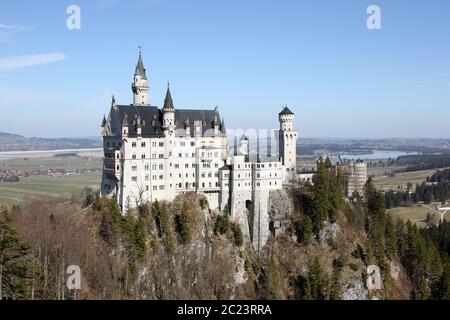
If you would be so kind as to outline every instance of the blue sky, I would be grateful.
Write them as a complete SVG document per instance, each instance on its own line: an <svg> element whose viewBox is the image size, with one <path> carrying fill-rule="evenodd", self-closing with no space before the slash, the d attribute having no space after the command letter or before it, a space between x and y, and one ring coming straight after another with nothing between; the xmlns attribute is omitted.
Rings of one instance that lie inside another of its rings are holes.
<svg viewBox="0 0 450 320"><path fill-rule="evenodd" d="M31 136L55 137L98 136L102 116L109 111L110 97L114 92L120 104L129 104L132 100L130 86L140 44L150 83L150 102L161 107L168 79L176 108L212 108L217 104L229 128L277 128L277 114L286 103L296 114L296 126L302 137L450 137L450 2L446 0L370 0L286 0L248 1L226 0L137 0L31 1L3 1L0 5L0 130ZM367 7L376 3L381 9L382 30L370 30L366 27ZM66 9L71 3L81 7L81 30L68 30Z"/></svg>

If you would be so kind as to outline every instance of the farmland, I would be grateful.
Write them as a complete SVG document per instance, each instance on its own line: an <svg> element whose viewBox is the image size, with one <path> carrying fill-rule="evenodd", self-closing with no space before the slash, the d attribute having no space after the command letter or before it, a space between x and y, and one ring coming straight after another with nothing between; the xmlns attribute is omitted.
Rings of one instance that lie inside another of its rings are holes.
<svg viewBox="0 0 450 320"><path fill-rule="evenodd" d="M0 184L0 203L5 205L20 204L27 198L40 197L50 197L67 196L86 187L89 187L95 190L99 189L101 178L101 173L99 170L101 167L101 159L94 157L76 157L64 158L50 157L48 158L36 158L11 160L0 162L1 169L7 168L22 171L28 171L54 169L63 169L70 173L63 175L56 176L34 175L27 177L20 177L20 182L10 183L4 182Z"/></svg>

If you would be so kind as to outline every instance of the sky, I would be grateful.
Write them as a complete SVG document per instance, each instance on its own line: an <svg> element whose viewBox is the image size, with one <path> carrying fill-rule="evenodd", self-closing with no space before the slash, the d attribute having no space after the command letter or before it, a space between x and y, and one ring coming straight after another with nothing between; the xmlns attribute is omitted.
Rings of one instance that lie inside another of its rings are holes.
<svg viewBox="0 0 450 320"><path fill-rule="evenodd" d="M175 108L212 109L217 105L228 128L278 128L278 113L285 104L296 114L295 126L301 137L325 137L370 138L403 137L450 138L450 1L446 0L226 0L70 0L10 1L0 0L0 131L40 137L72 137L99 136L102 116L109 112L112 93L119 104L130 104L132 100L131 84L140 45L150 84L150 101L152 105L162 106L169 80ZM381 29L370 30L367 26L367 8L375 3L381 9ZM67 29L67 9L71 4L78 5L81 11L81 29Z"/></svg>

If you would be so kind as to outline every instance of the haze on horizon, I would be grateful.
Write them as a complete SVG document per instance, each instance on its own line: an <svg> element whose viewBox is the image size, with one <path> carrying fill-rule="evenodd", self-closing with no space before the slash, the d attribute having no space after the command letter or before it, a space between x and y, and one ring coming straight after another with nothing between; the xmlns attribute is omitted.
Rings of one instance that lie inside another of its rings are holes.
<svg viewBox="0 0 450 320"><path fill-rule="evenodd" d="M82 29L69 31L66 27L68 1L43 0L38 3L20 0L1 4L0 21L0 132L16 133L29 137L74 137L99 136L102 117L109 111L111 95L115 94L118 104L130 104L132 99L130 86L138 53L137 47L141 45L150 85L150 100L153 105L162 106L167 81L170 81L175 108L213 108L218 105L228 128L274 128L278 127L277 114L286 103L296 114L296 125L301 137L368 138L450 138L450 44L447 40L450 27L450 4L447 0L425 1L375 1L382 11L382 30L368 30L366 26L366 8L375 2L366 0L320 1L208 1L112 0L76 1L81 9Z"/></svg>

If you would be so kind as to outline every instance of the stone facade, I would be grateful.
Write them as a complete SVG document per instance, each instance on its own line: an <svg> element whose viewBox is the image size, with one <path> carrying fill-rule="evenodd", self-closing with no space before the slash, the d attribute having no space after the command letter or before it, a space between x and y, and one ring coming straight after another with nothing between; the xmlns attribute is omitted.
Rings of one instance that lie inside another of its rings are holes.
<svg viewBox="0 0 450 320"><path fill-rule="evenodd" d="M364 188L367 181L367 164L360 160L355 162L351 162L346 168L347 184L347 195L350 199L356 192L360 196L364 196Z"/></svg>

